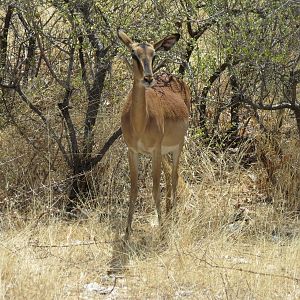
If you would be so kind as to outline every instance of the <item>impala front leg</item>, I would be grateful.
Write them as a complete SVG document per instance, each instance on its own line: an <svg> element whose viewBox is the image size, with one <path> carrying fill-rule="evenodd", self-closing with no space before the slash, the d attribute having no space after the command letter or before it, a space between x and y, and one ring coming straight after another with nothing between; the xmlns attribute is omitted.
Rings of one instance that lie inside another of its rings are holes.
<svg viewBox="0 0 300 300"><path fill-rule="evenodd" d="M138 185L138 154L132 151L133 150L128 150L128 157L129 161L130 175L131 187L130 194L129 209L127 223L126 231L125 236L125 240L129 239L132 228L131 228L136 199L137 199Z"/></svg>
<svg viewBox="0 0 300 300"><path fill-rule="evenodd" d="M161 168L161 159L162 161L161 152L161 147L159 147L159 148L155 150L152 156L152 167L153 187L153 196L155 203L157 211L158 217L158 221L160 226L162 225L161 212L160 197L161 199L160 192L160 188Z"/></svg>

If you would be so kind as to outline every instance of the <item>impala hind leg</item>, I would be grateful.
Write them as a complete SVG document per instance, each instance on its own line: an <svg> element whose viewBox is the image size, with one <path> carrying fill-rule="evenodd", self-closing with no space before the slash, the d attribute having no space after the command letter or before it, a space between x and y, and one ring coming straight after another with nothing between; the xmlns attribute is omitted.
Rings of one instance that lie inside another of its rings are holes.
<svg viewBox="0 0 300 300"><path fill-rule="evenodd" d="M167 156L164 156L162 160L163 172L164 172L166 188L166 215L168 216L170 212L172 207L171 203L172 191L172 187L171 180L172 182L171 171L172 173L169 161Z"/></svg>
<svg viewBox="0 0 300 300"><path fill-rule="evenodd" d="M125 240L128 240L130 236L132 229L131 225L132 225L133 214L134 212L138 189L138 154L130 150L128 150L129 167L130 171L130 177L131 187L130 191L129 210L128 214L127 225L125 235Z"/></svg>
<svg viewBox="0 0 300 300"><path fill-rule="evenodd" d="M173 202L172 205L172 209L174 209L175 211L177 204L177 196L178 178L178 171L180 155L182 151L183 145L182 143L177 150L173 152L172 157L173 155L172 173L172 198Z"/></svg>

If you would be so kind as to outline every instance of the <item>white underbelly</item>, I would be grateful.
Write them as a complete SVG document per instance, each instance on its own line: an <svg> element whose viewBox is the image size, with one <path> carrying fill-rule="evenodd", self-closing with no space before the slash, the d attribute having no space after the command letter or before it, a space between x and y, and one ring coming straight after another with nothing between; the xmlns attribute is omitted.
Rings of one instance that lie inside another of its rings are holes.
<svg viewBox="0 0 300 300"><path fill-rule="evenodd" d="M154 150L154 147L148 147L140 140L138 140L137 143L137 149L135 149L136 152L146 154L152 154Z"/></svg>
<svg viewBox="0 0 300 300"><path fill-rule="evenodd" d="M164 155L167 154L171 152L177 151L179 147L179 145L176 145L172 146L162 146L161 152L163 156Z"/></svg>
<svg viewBox="0 0 300 300"><path fill-rule="evenodd" d="M143 142L140 140L138 140L137 144L137 148L133 149L133 148L130 149L137 153L148 154L152 155L155 149L155 147L149 147L145 146ZM161 152L162 155L169 154L167 153L173 152L178 150L179 146L179 145L166 146L162 145Z"/></svg>

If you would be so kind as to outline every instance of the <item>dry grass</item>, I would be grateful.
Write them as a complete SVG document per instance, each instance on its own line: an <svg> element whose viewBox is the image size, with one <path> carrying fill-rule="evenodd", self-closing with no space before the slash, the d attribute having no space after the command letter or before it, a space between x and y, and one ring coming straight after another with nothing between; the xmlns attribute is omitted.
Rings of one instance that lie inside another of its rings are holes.
<svg viewBox="0 0 300 300"><path fill-rule="evenodd" d="M105 180L98 184L95 176L95 188L102 191L95 197L100 204L95 208L84 206L85 217L72 221L65 221L48 208L42 211L32 210L24 217L20 212L12 211L2 216L1 222L0 263L0 293L2 298L17 299L287 299L300 299L300 255L299 222L277 206L264 200L268 192L266 175L258 163L246 169L241 167L242 153L220 152L203 149L197 153L192 151L199 148L191 137L182 159L182 170L181 193L177 221L166 223L168 229L167 238L161 241L158 228L152 225L155 214L150 195L150 180L141 176L141 194L135 216L132 240L126 245L121 241L127 211L128 173L122 144L117 144L103 163L98 172L106 171ZM142 162L144 173L148 176L149 166L147 162Z"/></svg>
<svg viewBox="0 0 300 300"><path fill-rule="evenodd" d="M149 225L140 226L135 232L132 240L128 246L123 246L119 239L119 233L114 225L107 222L99 222L96 214L85 221L70 223L59 221L32 223L1 234L0 260L1 280L1 298L24 299L91 299L95 298L118 299L171 299L175 298L200 299L296 299L300 297L299 281L300 277L300 240L281 238L274 240L267 236L259 238L244 237L241 232L233 232L226 228L216 231L204 229L195 234L197 220L192 220L187 224L174 226L170 233L167 245L159 241L157 228L151 229ZM103 288L102 292L89 291L87 284L96 283L95 288ZM106 275L108 270L113 270L116 274L110 277ZM114 291L110 292L115 283Z"/></svg>

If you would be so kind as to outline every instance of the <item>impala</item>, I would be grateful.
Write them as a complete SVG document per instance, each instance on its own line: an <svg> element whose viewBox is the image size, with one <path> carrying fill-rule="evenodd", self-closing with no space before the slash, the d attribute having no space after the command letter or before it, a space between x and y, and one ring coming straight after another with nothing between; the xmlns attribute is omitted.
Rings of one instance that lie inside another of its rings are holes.
<svg viewBox="0 0 300 300"><path fill-rule="evenodd" d="M135 203L137 198L138 186L138 157L139 153L151 155L152 159L152 166L153 188L152 192L156 207L160 227L162 222L160 199L160 186L162 155L172 153L172 173L171 178L172 184L172 190L166 194L172 194L173 206L176 207L176 192L178 180L178 171L179 159L184 143L184 138L187 132L190 107L190 94L188 86L181 80L167 74L163 74L154 78L152 66L157 51L168 51L180 38L180 34L173 34L164 38L156 43L139 43L132 41L125 32L119 29L118 36L131 52L133 65L133 86L127 97L127 101L124 107L121 118L121 125L124 138L128 148L128 154L131 186L129 208L125 238L128 239L130 235ZM169 196L167 199L166 212L168 215L171 208ZM167 188L171 188L171 182L166 184Z"/></svg>

